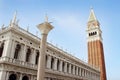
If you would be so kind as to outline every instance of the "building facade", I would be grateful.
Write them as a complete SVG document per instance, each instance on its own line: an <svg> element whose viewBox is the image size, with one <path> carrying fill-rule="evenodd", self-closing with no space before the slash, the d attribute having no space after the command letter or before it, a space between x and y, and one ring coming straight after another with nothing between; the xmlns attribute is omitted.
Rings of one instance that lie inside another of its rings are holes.
<svg viewBox="0 0 120 80"><path fill-rule="evenodd" d="M0 80L36 80L37 76L38 61L40 54L40 38L21 28L20 27L17 22L16 20L16 16L15 15L12 21L8 26L3 26L0 30ZM100 69L93 66L71 55L55 46L50 43L47 42L46 48L45 71L45 79L48 80L100 80Z"/></svg>

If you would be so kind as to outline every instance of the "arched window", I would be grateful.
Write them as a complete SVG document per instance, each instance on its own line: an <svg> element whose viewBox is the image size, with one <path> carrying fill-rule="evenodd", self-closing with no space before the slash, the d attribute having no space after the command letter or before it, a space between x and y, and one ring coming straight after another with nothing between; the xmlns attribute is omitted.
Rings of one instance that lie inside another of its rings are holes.
<svg viewBox="0 0 120 80"><path fill-rule="evenodd" d="M26 58L26 62L29 62L30 61L31 49L29 48L27 49Z"/></svg>
<svg viewBox="0 0 120 80"><path fill-rule="evenodd" d="M54 63L54 58L52 58L51 61L51 69L53 69Z"/></svg>
<svg viewBox="0 0 120 80"><path fill-rule="evenodd" d="M12 74L10 75L8 80L17 80L17 75L16 74Z"/></svg>
<svg viewBox="0 0 120 80"><path fill-rule="evenodd" d="M19 44L17 44L15 49L14 58L17 59L18 57L19 52L21 48L21 45Z"/></svg>
<svg viewBox="0 0 120 80"><path fill-rule="evenodd" d="M29 80L28 76L23 76L22 80Z"/></svg>
<svg viewBox="0 0 120 80"><path fill-rule="evenodd" d="M2 57L2 55L4 47L4 43L2 43L0 47L0 57Z"/></svg>
<svg viewBox="0 0 120 80"><path fill-rule="evenodd" d="M35 63L37 66L38 62L39 56L39 51L36 52L36 58Z"/></svg>

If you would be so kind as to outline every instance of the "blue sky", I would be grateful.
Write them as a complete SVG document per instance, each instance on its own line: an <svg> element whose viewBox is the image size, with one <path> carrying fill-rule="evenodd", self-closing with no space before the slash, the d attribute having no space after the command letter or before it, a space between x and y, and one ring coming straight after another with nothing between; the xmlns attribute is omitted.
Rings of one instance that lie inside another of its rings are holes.
<svg viewBox="0 0 120 80"><path fill-rule="evenodd" d="M51 24L55 27L54 28L50 33L48 37L48 42L50 42L55 45L56 45L60 48L63 48L63 50L67 50L71 54L85 61L87 61L87 47L86 32L87 22L89 15L91 5L94 9L96 16L99 21L101 25L101 29L103 33L102 35L103 37L104 52L106 64L107 76L108 80L120 80L120 75L119 77L120 71L120 48L120 22L120 4L119 6L120 1L118 0L0 0L0 25L5 24L5 26L7 26L12 18L15 11L17 10L18 14L16 18L20 20L19 24L22 28L27 29L27 26L29 26L29 32L36 34L36 33L38 30L36 27L37 24L44 22L44 18L46 14L48 15L49 19L50 22L54 22Z"/></svg>

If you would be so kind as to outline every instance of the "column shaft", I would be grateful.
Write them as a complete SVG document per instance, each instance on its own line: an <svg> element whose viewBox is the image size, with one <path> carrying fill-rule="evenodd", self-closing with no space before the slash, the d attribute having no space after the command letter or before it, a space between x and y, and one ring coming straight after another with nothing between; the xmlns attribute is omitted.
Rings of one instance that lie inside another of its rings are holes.
<svg viewBox="0 0 120 80"><path fill-rule="evenodd" d="M57 70L57 58L54 58L53 70Z"/></svg>
<svg viewBox="0 0 120 80"><path fill-rule="evenodd" d="M47 65L46 67L49 69L51 68L51 56L49 55L48 54Z"/></svg>
<svg viewBox="0 0 120 80"><path fill-rule="evenodd" d="M45 58L46 52L45 54L46 48L46 46L47 34L42 34L41 37L42 35L40 46L40 51L39 60L38 69L37 76L37 80L44 80L45 74Z"/></svg>

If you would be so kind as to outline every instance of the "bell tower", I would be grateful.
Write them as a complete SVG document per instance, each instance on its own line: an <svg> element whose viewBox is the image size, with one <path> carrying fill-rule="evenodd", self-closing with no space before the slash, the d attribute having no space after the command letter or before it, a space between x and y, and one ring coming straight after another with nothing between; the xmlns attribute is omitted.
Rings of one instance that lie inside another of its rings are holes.
<svg viewBox="0 0 120 80"><path fill-rule="evenodd" d="M97 19L96 17L93 9L91 9L90 12L89 19L88 17L87 30L87 38L88 52L88 64L90 64L92 66L100 69L100 80L107 80L106 77L106 71L105 66L104 53L102 39L102 32L100 28L100 24Z"/></svg>

